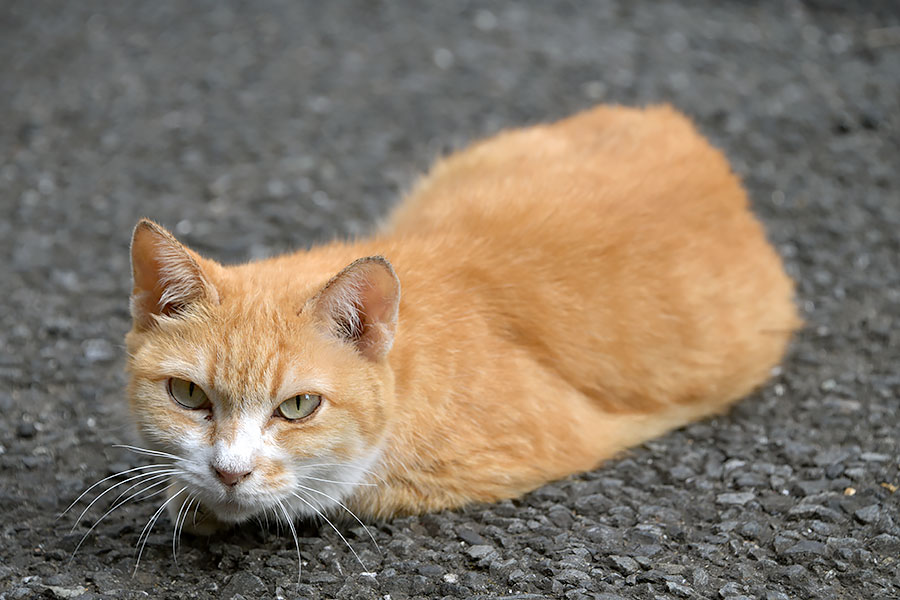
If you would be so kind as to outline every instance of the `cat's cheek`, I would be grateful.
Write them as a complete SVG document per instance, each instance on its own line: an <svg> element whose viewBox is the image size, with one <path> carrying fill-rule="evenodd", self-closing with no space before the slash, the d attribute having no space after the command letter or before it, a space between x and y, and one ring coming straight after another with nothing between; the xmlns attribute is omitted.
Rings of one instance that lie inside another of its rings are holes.
<svg viewBox="0 0 900 600"><path fill-rule="evenodd" d="M166 403L154 402L145 402L135 414L142 436L160 450L183 458L179 463L180 467L192 473L206 473L200 466L201 461L206 461L209 445L208 440L210 425L198 411L187 411Z"/></svg>
<svg viewBox="0 0 900 600"><path fill-rule="evenodd" d="M163 409L151 405L136 412L135 416L138 424L145 437L152 439L159 442L164 442L174 449L178 448L184 439L197 437L202 429L193 415L180 414L184 411L172 410L167 407Z"/></svg>
<svg viewBox="0 0 900 600"><path fill-rule="evenodd" d="M294 462L320 456L324 452L329 452L334 444L329 440L331 436L325 427L310 424L298 425L287 423L278 425L277 430L272 437L273 442L271 446L285 462Z"/></svg>
<svg viewBox="0 0 900 600"><path fill-rule="evenodd" d="M266 460L261 462L257 471L259 480L263 488L267 490L277 490L287 487L290 483L290 479L288 471L283 460Z"/></svg>
<svg viewBox="0 0 900 600"><path fill-rule="evenodd" d="M195 430L186 429L172 442L176 445L175 453L184 458L178 463L183 473L182 481L191 487L198 487L208 491L214 491L218 483L210 466L211 450L203 435Z"/></svg>

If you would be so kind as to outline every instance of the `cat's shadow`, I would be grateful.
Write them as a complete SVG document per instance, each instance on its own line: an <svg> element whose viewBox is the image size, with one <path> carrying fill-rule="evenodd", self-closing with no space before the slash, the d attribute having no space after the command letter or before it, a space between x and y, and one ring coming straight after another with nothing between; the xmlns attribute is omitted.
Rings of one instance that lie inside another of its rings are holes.
<svg viewBox="0 0 900 600"><path fill-rule="evenodd" d="M261 544L268 544L275 543L279 540L291 541L291 533L288 527L281 523L261 523L250 521L232 527L219 530L209 535L182 533L181 544L185 547L207 548L221 544L230 544L248 548L257 547ZM321 525L313 521L301 520L294 523L296 534L299 539L319 539L322 529Z"/></svg>
<svg viewBox="0 0 900 600"><path fill-rule="evenodd" d="M281 524L277 525L271 522L267 525L251 522L205 535L182 533L179 545L179 563L192 565L192 567L210 572L235 571L250 568L253 563L272 554L284 554L284 568L294 568L296 559L291 557L295 551L295 544L290 530ZM324 543L319 525L313 522L299 521L294 524L301 556L304 563L313 559L321 549Z"/></svg>

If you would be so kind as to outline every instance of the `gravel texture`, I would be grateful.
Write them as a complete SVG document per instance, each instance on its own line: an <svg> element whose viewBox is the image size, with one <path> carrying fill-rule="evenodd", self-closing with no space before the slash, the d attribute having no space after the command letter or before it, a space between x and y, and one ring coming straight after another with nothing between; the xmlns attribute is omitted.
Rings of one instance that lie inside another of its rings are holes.
<svg viewBox="0 0 900 600"><path fill-rule="evenodd" d="M0 11L0 453L0 598L364 598L654 599L659 598L895 598L900 596L899 423L900 393L900 9L896 2L575 2L115 2L7 0ZM366 230L438 154L504 127L559 117L601 101L635 104L667 100L687 112L728 155L747 183L757 211L798 282L807 325L774 381L724 417L699 423L633 450L599 470L546 486L519 500L374 525L377 548L358 526L340 526L365 565L364 569L333 530L307 523L300 531L303 569L298 581L294 543L286 532L254 525L208 539L185 537L174 561L169 519L157 522L135 574L134 546L156 503L131 504L104 519L72 559L75 545L102 513L96 506L70 534L76 515L55 516L91 482L144 461L110 445L132 440L123 404L123 335L128 327L128 238L139 216L156 218L197 249L225 262L263 256Z"/></svg>

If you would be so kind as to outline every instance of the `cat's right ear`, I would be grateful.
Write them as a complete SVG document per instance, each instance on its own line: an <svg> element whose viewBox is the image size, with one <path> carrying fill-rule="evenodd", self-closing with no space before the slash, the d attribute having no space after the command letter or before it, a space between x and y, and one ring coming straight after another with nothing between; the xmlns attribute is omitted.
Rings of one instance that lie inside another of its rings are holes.
<svg viewBox="0 0 900 600"><path fill-rule="evenodd" d="M131 256L133 279L133 288L130 304L131 313L136 328L142 329L152 324L156 316L175 316L191 303L202 300L218 303L218 293L200 264L200 257L181 244L166 229L147 219L141 219L134 229L131 246Z"/></svg>
<svg viewBox="0 0 900 600"><path fill-rule="evenodd" d="M304 311L309 310L325 323L329 330L337 337L353 344L361 354L370 360L377 361L383 359L392 347L398 319L400 296L400 283L389 261L380 255L360 259L352 263L331 279L317 295L310 299Z"/></svg>

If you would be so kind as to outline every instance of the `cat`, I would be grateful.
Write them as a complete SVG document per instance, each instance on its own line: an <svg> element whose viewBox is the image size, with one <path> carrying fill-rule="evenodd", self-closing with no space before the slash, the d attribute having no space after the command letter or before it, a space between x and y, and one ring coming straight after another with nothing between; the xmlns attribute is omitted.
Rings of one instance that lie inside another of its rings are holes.
<svg viewBox="0 0 900 600"><path fill-rule="evenodd" d="M171 458L166 505L176 524L202 534L268 513L285 519L350 510L358 519L378 519L516 497L553 480L594 468L624 449L700 418L719 413L766 381L800 323L794 304L793 287L725 158L702 137L686 117L665 104L641 109L602 105L551 124L506 131L437 162L372 237L354 242L335 242L289 255L227 267L189 250L158 224L142 219L134 230L131 248L134 283L130 306L134 326L127 336L130 410L144 439L159 455Z"/></svg>

